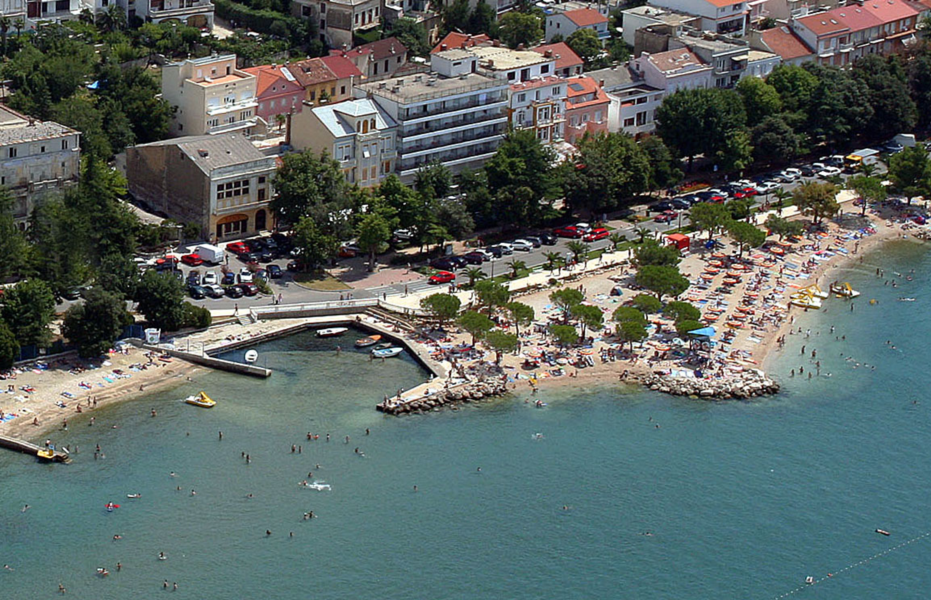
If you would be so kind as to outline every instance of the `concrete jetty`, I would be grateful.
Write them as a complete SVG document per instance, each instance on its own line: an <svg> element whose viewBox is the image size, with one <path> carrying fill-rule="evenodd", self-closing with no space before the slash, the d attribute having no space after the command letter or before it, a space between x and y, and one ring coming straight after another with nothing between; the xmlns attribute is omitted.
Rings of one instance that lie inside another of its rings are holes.
<svg viewBox="0 0 931 600"><path fill-rule="evenodd" d="M50 456L45 456L39 453L41 452L45 453L46 449L36 444L15 438L0 435L0 447L32 455L38 458L55 462L65 463L70 462L70 458L67 453L59 450L53 450Z"/></svg>

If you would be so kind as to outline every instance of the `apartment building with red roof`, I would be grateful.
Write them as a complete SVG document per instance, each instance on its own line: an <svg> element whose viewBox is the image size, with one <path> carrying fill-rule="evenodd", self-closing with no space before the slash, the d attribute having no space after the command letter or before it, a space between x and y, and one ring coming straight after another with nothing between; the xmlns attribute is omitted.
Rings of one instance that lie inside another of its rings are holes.
<svg viewBox="0 0 931 600"><path fill-rule="evenodd" d="M608 115L610 100L608 96L595 80L584 76L579 76L568 80L566 106L566 120L564 130L565 140L575 145L586 133L608 133Z"/></svg>
<svg viewBox="0 0 931 600"><path fill-rule="evenodd" d="M301 112L304 89L290 71L287 65L273 64L247 68L242 70L256 77L256 99L258 103L256 114L272 127L279 123L277 116Z"/></svg>

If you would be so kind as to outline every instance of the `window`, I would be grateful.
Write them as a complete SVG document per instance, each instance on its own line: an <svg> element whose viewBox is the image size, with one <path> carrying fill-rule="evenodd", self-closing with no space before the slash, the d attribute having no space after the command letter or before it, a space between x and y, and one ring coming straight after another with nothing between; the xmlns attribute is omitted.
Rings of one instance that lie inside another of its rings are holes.
<svg viewBox="0 0 931 600"><path fill-rule="evenodd" d="M552 94L553 96L557 96L561 95L561 86L557 86L552 88Z"/></svg>
<svg viewBox="0 0 931 600"><path fill-rule="evenodd" d="M61 149L63 150L67 150L69 146L69 141L67 140L62 140L61 143Z"/></svg>
<svg viewBox="0 0 931 600"><path fill-rule="evenodd" d="M647 98L645 97L641 97L636 99L636 104L643 104L647 102Z"/></svg>
<svg viewBox="0 0 931 600"><path fill-rule="evenodd" d="M518 100L520 103L524 103L526 100L526 94L524 93L522 93L518 95Z"/></svg>
<svg viewBox="0 0 931 600"><path fill-rule="evenodd" d="M336 96L336 88L334 85L331 89L330 94L331 98Z"/></svg>
<svg viewBox="0 0 931 600"><path fill-rule="evenodd" d="M550 66L548 65L542 65L541 68L541 73L549 73Z"/></svg>
<svg viewBox="0 0 931 600"><path fill-rule="evenodd" d="M373 65L373 75L377 75L378 73L378 65L379 64L375 63Z"/></svg>
<svg viewBox="0 0 931 600"><path fill-rule="evenodd" d="M217 185L217 200L227 199L244 196L248 196L250 192L250 183L248 179L244 179L220 184Z"/></svg>
<svg viewBox="0 0 931 600"><path fill-rule="evenodd" d="M382 166L383 171L383 174L386 174L390 173L390 169L391 165L390 161L385 161Z"/></svg>
<svg viewBox="0 0 931 600"><path fill-rule="evenodd" d="M8 149L8 157L11 158L15 158L17 155L17 149L14 147Z"/></svg>
<svg viewBox="0 0 931 600"><path fill-rule="evenodd" d="M310 101L315 101L316 95L316 91L313 91L313 89L310 93Z"/></svg>
<svg viewBox="0 0 931 600"><path fill-rule="evenodd" d="M516 76L516 73L514 72L509 72L508 75L508 80L511 81L515 80Z"/></svg>
<svg viewBox="0 0 931 600"><path fill-rule="evenodd" d="M40 145L40 153L44 153L46 150L46 146L42 145L41 147Z"/></svg>
<svg viewBox="0 0 931 600"><path fill-rule="evenodd" d="M345 86L341 86L341 95L345 95L346 93L346 88Z"/></svg>
<svg viewBox="0 0 931 600"><path fill-rule="evenodd" d="M259 177L258 178L258 182L259 184L263 184L266 183L266 176L261 176Z"/></svg>
<svg viewBox="0 0 931 600"><path fill-rule="evenodd" d="M264 188L259 188L258 191L258 195L257 199L259 203L265 201L266 197L266 189Z"/></svg>
<svg viewBox="0 0 931 600"><path fill-rule="evenodd" d="M595 112L594 121L600 123L602 120L602 111L599 110Z"/></svg>
<svg viewBox="0 0 931 600"><path fill-rule="evenodd" d="M626 127L633 127L634 125L634 118L626 118L625 120L624 118L623 126Z"/></svg>

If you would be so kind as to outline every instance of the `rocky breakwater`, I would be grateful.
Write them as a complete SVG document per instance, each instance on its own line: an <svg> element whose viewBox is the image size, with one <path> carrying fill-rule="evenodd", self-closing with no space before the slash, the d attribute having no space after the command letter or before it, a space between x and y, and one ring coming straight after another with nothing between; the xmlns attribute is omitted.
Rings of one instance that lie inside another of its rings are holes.
<svg viewBox="0 0 931 600"><path fill-rule="evenodd" d="M641 383L652 390L679 396L691 396L703 399L744 399L778 393L780 387L778 383L768 377L761 371L754 368L718 379L697 379L673 377L662 374L651 374L642 378Z"/></svg>
<svg viewBox="0 0 931 600"><path fill-rule="evenodd" d="M433 394L409 399L399 400L392 398L376 405L377 410L393 415L412 414L417 414L446 407L455 408L458 404L474 402L501 396L508 392L505 384L500 382L479 381L464 384L447 389L443 389Z"/></svg>

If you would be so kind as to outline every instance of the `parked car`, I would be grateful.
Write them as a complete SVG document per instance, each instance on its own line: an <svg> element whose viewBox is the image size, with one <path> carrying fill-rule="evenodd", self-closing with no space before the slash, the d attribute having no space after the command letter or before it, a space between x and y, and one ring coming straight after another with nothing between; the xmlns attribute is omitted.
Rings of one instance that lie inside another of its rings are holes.
<svg viewBox="0 0 931 600"><path fill-rule="evenodd" d="M269 263L275 260L276 256L274 252L268 249L264 249L258 253L259 262L264 263Z"/></svg>
<svg viewBox="0 0 931 600"><path fill-rule="evenodd" d="M226 286L227 285L232 285L236 283L236 274L233 272L228 272L223 275L222 281L222 285Z"/></svg>
<svg viewBox="0 0 931 600"><path fill-rule="evenodd" d="M691 207L691 203L686 200L682 198L672 198L669 202L674 209L687 210Z"/></svg>
<svg viewBox="0 0 931 600"><path fill-rule="evenodd" d="M675 211L668 211L656 216L654 219L655 222L662 223L670 223L678 217L678 213Z"/></svg>
<svg viewBox="0 0 931 600"><path fill-rule="evenodd" d="M276 264L270 264L267 268L268 273L271 279L277 279L283 277L283 272L280 266Z"/></svg>
<svg viewBox="0 0 931 600"><path fill-rule="evenodd" d="M765 181L758 184L757 188L760 194L767 194L772 193L781 188L781 186L777 183L773 181Z"/></svg>
<svg viewBox="0 0 931 600"><path fill-rule="evenodd" d="M169 269L174 269L177 265L180 260L176 257L172 256L157 258L154 264L155 269L159 271Z"/></svg>
<svg viewBox="0 0 931 600"><path fill-rule="evenodd" d="M254 252L249 252L238 255L239 260L247 264L258 264L260 255Z"/></svg>
<svg viewBox="0 0 931 600"><path fill-rule="evenodd" d="M447 271L440 271L429 278L429 284L440 284L449 283L455 280L456 276L454 273Z"/></svg>
<svg viewBox="0 0 931 600"><path fill-rule="evenodd" d="M227 243L226 250L238 255L250 252L251 251L248 245L241 241Z"/></svg>
<svg viewBox="0 0 931 600"><path fill-rule="evenodd" d="M441 257L433 260L428 264L433 268L448 271L454 270L458 268L456 262L450 259L452 257Z"/></svg>
<svg viewBox="0 0 931 600"><path fill-rule="evenodd" d="M205 298L206 294L206 290L202 286L198 285L188 285L188 292L192 299L201 299Z"/></svg>
<svg viewBox="0 0 931 600"><path fill-rule="evenodd" d="M786 183L791 183L802 177L802 171L797 168L788 168L779 173L779 181Z"/></svg>
<svg viewBox="0 0 931 600"><path fill-rule="evenodd" d="M295 272L296 271L300 271L302 267L301 263L297 260L292 260L287 263L286 268L289 271Z"/></svg>
<svg viewBox="0 0 931 600"><path fill-rule="evenodd" d="M501 248L502 252L506 255L510 255L514 253L514 248L512 244L504 242L501 242L496 245Z"/></svg>
<svg viewBox="0 0 931 600"><path fill-rule="evenodd" d="M268 281L268 271L265 269L259 269L252 274L255 280L266 282Z"/></svg>
<svg viewBox="0 0 931 600"><path fill-rule="evenodd" d="M607 238L611 234L608 230L604 228L596 228L591 231L583 236L583 240L587 242L591 242Z"/></svg>
<svg viewBox="0 0 931 600"><path fill-rule="evenodd" d="M253 283L253 273L248 268L244 267L239 271L239 281L242 283Z"/></svg>
<svg viewBox="0 0 931 600"><path fill-rule="evenodd" d="M701 202L701 198L696 194L689 194L681 197L680 199L686 202L691 206Z"/></svg>
<svg viewBox="0 0 931 600"><path fill-rule="evenodd" d="M244 294L242 289L237 285L231 285L233 286L225 287L225 294L231 298L241 298Z"/></svg>
<svg viewBox="0 0 931 600"><path fill-rule="evenodd" d="M719 190L710 190L706 191L700 192L696 195L704 202L717 203L723 203L727 199L727 195L723 193Z"/></svg>
<svg viewBox="0 0 931 600"><path fill-rule="evenodd" d="M394 238L401 241L410 241L414 236L416 232L413 228L408 229L396 229L393 233Z"/></svg>
<svg viewBox="0 0 931 600"><path fill-rule="evenodd" d="M225 292L223 287L215 284L210 284L202 286L205 291L206 295L212 298L218 298L223 297Z"/></svg>
<svg viewBox="0 0 931 600"><path fill-rule="evenodd" d="M554 229L553 233L558 237L573 238L582 238L583 233L574 226L566 226Z"/></svg>
<svg viewBox="0 0 931 600"><path fill-rule="evenodd" d="M199 255L195 254L186 254L181 257L181 262L188 265L193 266L197 266L202 265L204 261Z"/></svg>
<svg viewBox="0 0 931 600"><path fill-rule="evenodd" d="M817 173L817 176L824 179L838 175L839 175L843 172L840 168L833 166L826 166L824 169Z"/></svg>
<svg viewBox="0 0 931 600"><path fill-rule="evenodd" d="M352 248L353 247L347 246L340 246L336 255L340 258L353 258L357 256L357 251Z"/></svg>
<svg viewBox="0 0 931 600"><path fill-rule="evenodd" d="M734 192L733 196L738 199L751 198L755 196L759 193L756 188L749 186L738 189Z"/></svg>
<svg viewBox="0 0 931 600"><path fill-rule="evenodd" d="M463 257L467 264L474 265L481 265L489 259L484 252L472 251L473 252L466 253Z"/></svg>
<svg viewBox="0 0 931 600"><path fill-rule="evenodd" d="M533 250L534 246L532 242L526 239L517 239L509 243L514 250L519 251L529 252Z"/></svg>
<svg viewBox="0 0 931 600"><path fill-rule="evenodd" d="M486 252L491 255L492 258L497 259L501 258L504 254L504 249L497 245L492 245L494 246L489 246L485 248Z"/></svg>
<svg viewBox="0 0 931 600"><path fill-rule="evenodd" d="M258 287L252 283L242 283L237 286L242 291L244 296L256 296L259 292Z"/></svg>
<svg viewBox="0 0 931 600"><path fill-rule="evenodd" d="M647 207L647 213L657 212L661 213L668 210L672 210L674 208L671 202L663 200L664 201L659 201L652 204Z"/></svg>
<svg viewBox="0 0 931 600"><path fill-rule="evenodd" d="M203 274L202 284L206 285L207 284L218 284L218 277L216 271L208 271Z"/></svg>
<svg viewBox="0 0 931 600"><path fill-rule="evenodd" d="M804 165L798 168L800 172L802 177L814 177L820 169L816 169L814 165Z"/></svg>
<svg viewBox="0 0 931 600"><path fill-rule="evenodd" d="M555 245L558 240L557 236L552 233L542 232L535 235L538 237L543 245Z"/></svg>
<svg viewBox="0 0 931 600"><path fill-rule="evenodd" d="M589 223L584 222L580 222L575 224L576 229L580 231L584 234L591 231L592 227Z"/></svg>
<svg viewBox="0 0 931 600"><path fill-rule="evenodd" d="M78 300L81 295L81 290L77 287L69 288L61 292L61 298L68 300Z"/></svg>
<svg viewBox="0 0 931 600"><path fill-rule="evenodd" d="M195 271L189 273L186 278L186 283L188 286L195 285L201 285L201 278L199 274Z"/></svg>

